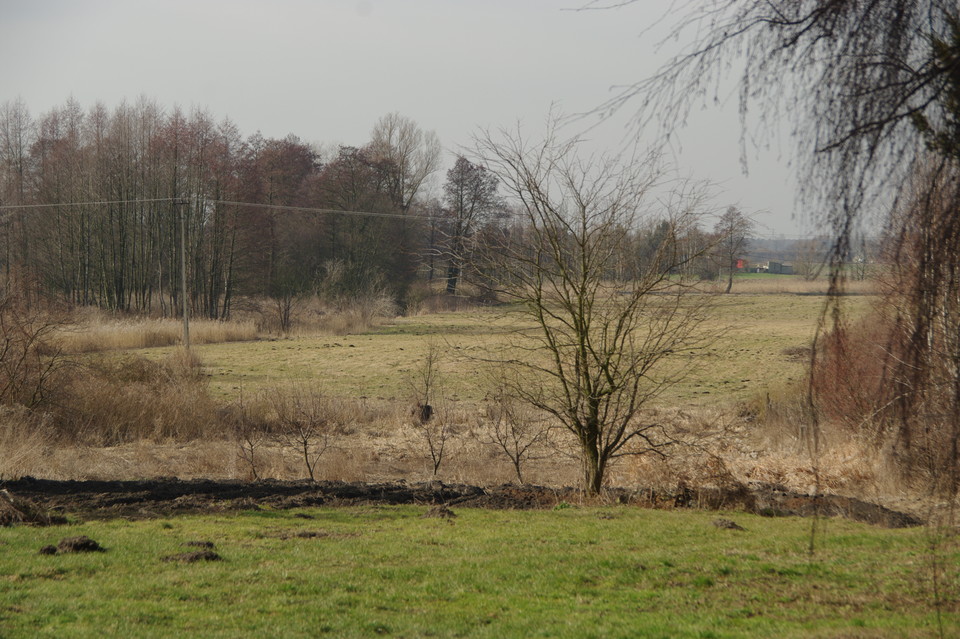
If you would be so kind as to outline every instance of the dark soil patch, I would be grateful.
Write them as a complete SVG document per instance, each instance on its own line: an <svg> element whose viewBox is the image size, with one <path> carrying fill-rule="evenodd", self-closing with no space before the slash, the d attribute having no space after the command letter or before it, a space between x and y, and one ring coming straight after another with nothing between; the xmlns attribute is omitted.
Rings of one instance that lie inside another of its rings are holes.
<svg viewBox="0 0 960 639"><path fill-rule="evenodd" d="M713 521L713 525L719 528L723 529L743 531L746 529L744 528L732 520L723 518L721 518Z"/></svg>
<svg viewBox="0 0 960 639"><path fill-rule="evenodd" d="M219 561L223 559L215 552L211 550L196 551L165 556L160 559L165 562L195 563L201 561Z"/></svg>
<svg viewBox="0 0 960 639"><path fill-rule="evenodd" d="M201 541L189 541L182 544L186 547L194 547L212 550L215 548L215 544L210 541L203 540Z"/></svg>
<svg viewBox="0 0 960 639"><path fill-rule="evenodd" d="M338 539L347 538L358 537L360 534L352 533L333 533L323 530L301 530L299 531L284 531L277 534L277 538L284 540L295 539L317 539L334 538Z"/></svg>
<svg viewBox="0 0 960 639"><path fill-rule="evenodd" d="M3 487L18 499L28 500L43 512L68 512L83 518L147 518L185 514L258 509L262 507L281 509L323 506L414 504L507 509L548 509L564 503L620 504L657 508L696 508L710 510L736 510L770 516L812 516L841 517L891 528L915 526L924 523L915 517L853 498L833 495L812 496L789 492L768 484L737 485L726 488L683 488L675 491L608 489L599 497L588 499L578 489L509 485L487 488L434 481L410 484L403 482L367 483L289 481L268 480L259 482L162 479L127 481L58 481L25 477L17 481L6 482Z"/></svg>
<svg viewBox="0 0 960 639"><path fill-rule="evenodd" d="M106 550L96 541L86 536L75 536L61 539L57 546L57 553L102 552Z"/></svg>
<svg viewBox="0 0 960 639"><path fill-rule="evenodd" d="M12 494L6 490L0 490L0 526L8 526L22 524L44 526L66 524L66 518L50 513L30 500Z"/></svg>

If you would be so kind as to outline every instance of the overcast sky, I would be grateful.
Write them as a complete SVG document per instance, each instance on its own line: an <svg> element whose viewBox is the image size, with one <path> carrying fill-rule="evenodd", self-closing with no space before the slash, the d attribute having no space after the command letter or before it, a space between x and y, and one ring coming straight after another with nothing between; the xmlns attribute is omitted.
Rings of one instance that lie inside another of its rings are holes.
<svg viewBox="0 0 960 639"><path fill-rule="evenodd" d="M292 133L309 143L362 145L379 116L396 111L437 132L450 157L468 144L478 127L524 126L538 131L552 105L568 114L589 111L611 96L614 89L653 73L669 53L658 46L667 26L652 26L670 6L670 0L645 0L607 11L573 11L587 0L67 0L0 0L0 102L22 98L35 116L72 97L86 108L101 100L109 108L145 95L164 106L203 107L217 119L229 117L246 136L258 131L276 138ZM811 232L811 226L794 215L794 190L787 165L789 140L771 141L771 150L749 151L749 176L744 177L740 162L740 135L735 96L724 105L696 111L688 126L677 134L672 161L683 175L717 183L717 208L736 203L770 232L792 236ZM597 148L614 148L623 143L628 113L622 113L585 133Z"/></svg>

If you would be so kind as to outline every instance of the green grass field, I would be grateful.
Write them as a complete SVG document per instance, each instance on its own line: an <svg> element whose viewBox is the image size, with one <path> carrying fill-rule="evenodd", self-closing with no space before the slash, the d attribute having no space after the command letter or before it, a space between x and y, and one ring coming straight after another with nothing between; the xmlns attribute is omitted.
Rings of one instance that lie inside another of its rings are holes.
<svg viewBox="0 0 960 639"><path fill-rule="evenodd" d="M427 508L410 506L250 512L140 521L117 520L41 529L24 527L2 530L0 561L0 637L168 637L317 637L926 637L938 635L931 583L926 530L885 530L843 521L827 521L814 558L807 554L810 520L731 515L746 531L714 527L715 513L574 507L532 512L459 509L454 520L421 517ZM39 547L79 533L91 536L108 549L102 553L40 556ZM185 541L212 540L223 561L188 564L162 562L161 557L183 552ZM941 620L951 637L958 628L957 601L949 600ZM956 568L960 555L945 556L951 581L939 586L956 593Z"/></svg>

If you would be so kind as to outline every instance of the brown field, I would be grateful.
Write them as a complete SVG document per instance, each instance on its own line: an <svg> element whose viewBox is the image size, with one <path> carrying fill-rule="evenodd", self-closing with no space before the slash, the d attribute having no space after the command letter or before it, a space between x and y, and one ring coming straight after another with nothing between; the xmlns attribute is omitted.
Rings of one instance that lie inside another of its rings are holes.
<svg viewBox="0 0 960 639"><path fill-rule="evenodd" d="M282 407L276 400L293 388L322 399L324 421L335 426L316 461L316 479L352 481L423 480L434 478L427 437L439 436L417 428L411 412L418 398L418 378L429 350L437 357L438 386L431 401L444 428L445 448L436 479L487 486L516 480L512 465L491 440L490 417L497 407L488 401L496 380L488 359L529 327L516 309L495 307L394 318L362 331L339 336L306 331L287 338L258 336L252 322L196 324L192 361L184 361L179 346L157 344L172 341L180 328L174 321L98 322L62 334L65 347L108 377L86 379L83 394L89 415L69 441L41 423L29 423L12 415L2 421L0 440L7 453L0 465L1 477L28 475L53 478L131 478L155 476L294 479L308 476L302 454L291 443L269 435L244 443L250 424L275 424ZM669 429L677 441L668 458L630 457L620 460L609 473L610 485L674 487L680 482L707 485L757 481L777 483L802 492L815 488L810 456L790 419L757 421L764 404L797 396L825 299L808 283L793 282L800 292L742 292L751 282L738 282L732 295L720 296L705 329L720 336L694 356L692 374L663 395L646 415ZM910 492L890 481L877 454L847 440L829 441L820 457L820 488L900 505ZM575 451L563 433L553 431L524 465L525 481L550 485L576 485L580 475ZM851 317L865 312L873 297L854 294L843 301ZM105 382L110 375L136 378L135 383ZM154 362L145 373L135 361Z"/></svg>

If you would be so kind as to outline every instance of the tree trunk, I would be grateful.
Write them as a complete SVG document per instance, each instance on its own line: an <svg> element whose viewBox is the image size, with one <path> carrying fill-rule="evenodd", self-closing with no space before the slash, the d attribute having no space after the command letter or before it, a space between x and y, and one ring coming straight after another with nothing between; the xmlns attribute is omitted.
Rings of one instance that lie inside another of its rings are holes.
<svg viewBox="0 0 960 639"><path fill-rule="evenodd" d="M587 493L591 495L598 495L602 486L604 470L604 460L600 459L599 442L599 434L596 430L586 433L581 443L582 447L584 478L584 488Z"/></svg>
<svg viewBox="0 0 960 639"><path fill-rule="evenodd" d="M457 287L460 274L460 267L454 263L451 263L448 268L447 276L446 293L449 295L456 295Z"/></svg>

